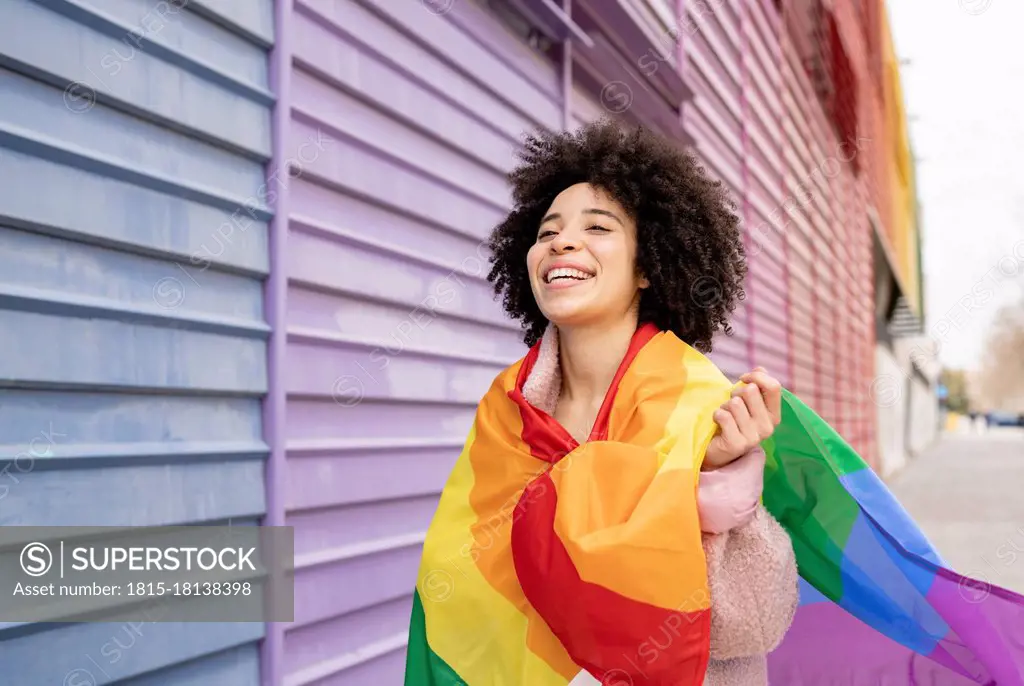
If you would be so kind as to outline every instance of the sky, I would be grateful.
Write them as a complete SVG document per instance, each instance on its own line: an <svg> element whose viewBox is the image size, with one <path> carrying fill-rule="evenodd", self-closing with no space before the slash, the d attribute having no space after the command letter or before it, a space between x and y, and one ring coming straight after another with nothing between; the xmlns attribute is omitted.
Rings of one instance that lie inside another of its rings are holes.
<svg viewBox="0 0 1024 686"><path fill-rule="evenodd" d="M909 63L900 68L913 148L918 159L918 191L921 209L926 329L939 344L941 362L950 367L977 368L983 358L985 336L1000 307L1024 297L1024 34L1024 0L887 0L896 53Z"/></svg>

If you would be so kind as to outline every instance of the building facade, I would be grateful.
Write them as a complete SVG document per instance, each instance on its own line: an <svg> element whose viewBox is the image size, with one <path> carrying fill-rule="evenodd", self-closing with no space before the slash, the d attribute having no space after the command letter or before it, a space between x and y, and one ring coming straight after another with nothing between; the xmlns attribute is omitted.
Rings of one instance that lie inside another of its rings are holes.
<svg viewBox="0 0 1024 686"><path fill-rule="evenodd" d="M0 365L0 435L15 482L0 493L0 522L7 525L236 523L292 526L295 533L295 621L287 624L159 624L117 639L117 663L102 653L117 625L0 626L0 664L27 684L54 683L80 668L102 684L400 684L413 584L424 532L481 396L498 371L525 353L519 331L505 318L486 281L486 236L510 206L506 179L525 130L571 128L604 115L646 125L692 148L738 202L750 263L747 299L711 356L731 377L762 364L832 423L875 468L883 466L879 427L895 403L878 382L879 332L920 313L920 268L911 257L919 233L907 208L913 183L893 58L882 0L222 0L12 0L0 32Z"/></svg>
<svg viewBox="0 0 1024 686"><path fill-rule="evenodd" d="M266 515L268 448L261 408L269 386L263 284L269 272L268 226L273 210L260 198L272 152L271 115L275 100L268 79L275 29L269 1L185 3L106 0L35 2L4 2L0 24L0 352L0 525L158 525L204 523L258 524ZM258 684L265 625L249 623L61 624L0 624L0 681L11 686L122 684Z"/></svg>

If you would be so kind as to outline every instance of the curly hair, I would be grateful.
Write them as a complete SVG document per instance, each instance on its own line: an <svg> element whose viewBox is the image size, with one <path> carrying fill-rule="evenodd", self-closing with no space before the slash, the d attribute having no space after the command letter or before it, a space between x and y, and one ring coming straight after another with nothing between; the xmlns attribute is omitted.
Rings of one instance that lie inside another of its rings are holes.
<svg viewBox="0 0 1024 686"><path fill-rule="evenodd" d="M710 178L691 153L641 127L626 129L606 119L568 131L527 134L521 164L509 174L514 205L506 218L495 227L488 241L493 263L488 278L508 314L522 323L525 343L530 347L540 339L548 323L534 299L526 266L527 255L545 212L559 193L576 183L588 183L612 195L637 224L637 269L651 284L641 292L639 319L672 332L703 353L711 352L713 337L719 329L730 336L729 315L745 296L742 284L748 270L735 205L721 182Z"/></svg>

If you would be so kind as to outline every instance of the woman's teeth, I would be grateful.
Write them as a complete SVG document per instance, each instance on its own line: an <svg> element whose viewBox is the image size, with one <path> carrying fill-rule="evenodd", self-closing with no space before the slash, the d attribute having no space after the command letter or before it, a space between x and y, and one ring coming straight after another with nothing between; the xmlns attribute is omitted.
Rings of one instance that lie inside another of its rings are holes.
<svg viewBox="0 0 1024 686"><path fill-rule="evenodd" d="M550 271L546 277L546 282L550 283L556 279L563 278L570 278L578 280L585 280L593 277L593 275L587 273L573 268L558 268Z"/></svg>

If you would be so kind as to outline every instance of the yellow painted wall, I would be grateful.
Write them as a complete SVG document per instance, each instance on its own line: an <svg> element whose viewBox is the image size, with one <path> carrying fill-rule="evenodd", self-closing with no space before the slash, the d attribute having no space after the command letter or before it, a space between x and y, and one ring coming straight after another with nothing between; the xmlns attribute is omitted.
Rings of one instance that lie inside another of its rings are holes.
<svg viewBox="0 0 1024 686"><path fill-rule="evenodd" d="M917 261L917 230L914 208L914 163L909 143L909 135L899 68L886 11L881 13L884 86L884 115L885 143L890 150L885 181L888 185L891 201L891 211L887 220L886 233L889 238L899 278L911 307L917 310L920 284L920 276Z"/></svg>

